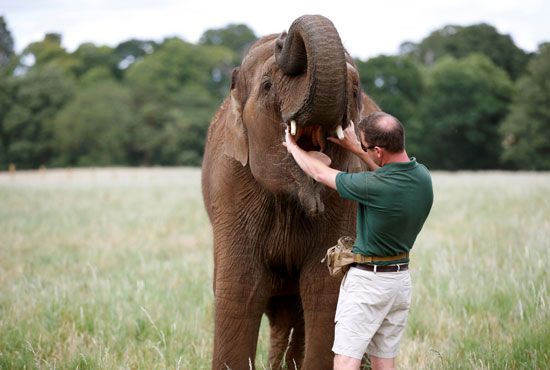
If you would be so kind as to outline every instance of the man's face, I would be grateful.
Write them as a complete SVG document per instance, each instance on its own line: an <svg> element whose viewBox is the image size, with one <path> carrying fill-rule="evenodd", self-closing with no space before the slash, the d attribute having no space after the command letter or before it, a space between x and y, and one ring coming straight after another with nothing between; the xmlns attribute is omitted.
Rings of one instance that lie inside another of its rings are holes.
<svg viewBox="0 0 550 370"><path fill-rule="evenodd" d="M369 149L367 149L371 144L365 141L364 133L362 131L360 132L362 148L378 166L382 166L381 161L382 163L382 148L377 147Z"/></svg>

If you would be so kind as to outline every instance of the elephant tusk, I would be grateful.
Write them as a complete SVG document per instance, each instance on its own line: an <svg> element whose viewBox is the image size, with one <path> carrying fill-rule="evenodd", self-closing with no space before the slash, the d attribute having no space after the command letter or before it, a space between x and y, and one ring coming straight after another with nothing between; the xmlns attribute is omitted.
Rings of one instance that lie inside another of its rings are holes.
<svg viewBox="0 0 550 370"><path fill-rule="evenodd" d="M344 139L344 135L343 130L341 125L338 125L336 129L336 132L339 139L342 140Z"/></svg>
<svg viewBox="0 0 550 370"><path fill-rule="evenodd" d="M291 131L290 132L292 136L295 136L296 134L296 122L295 120L291 120L290 123L291 127Z"/></svg>

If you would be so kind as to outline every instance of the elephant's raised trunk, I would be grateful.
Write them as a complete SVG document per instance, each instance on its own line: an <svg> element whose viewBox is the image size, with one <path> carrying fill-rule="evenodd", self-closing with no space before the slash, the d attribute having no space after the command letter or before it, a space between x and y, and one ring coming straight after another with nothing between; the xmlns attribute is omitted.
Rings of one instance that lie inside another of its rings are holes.
<svg viewBox="0 0 550 370"><path fill-rule="evenodd" d="M275 49L275 55L278 66L285 74L298 77L305 72L305 78L298 78L296 88L302 91L299 98L283 102L281 109L285 123L294 118L300 126L312 124L322 125L328 128L333 128L347 121L347 69L344 49L337 31L330 20L320 15L304 15L294 21L289 30L288 34L283 33L276 42Z"/></svg>

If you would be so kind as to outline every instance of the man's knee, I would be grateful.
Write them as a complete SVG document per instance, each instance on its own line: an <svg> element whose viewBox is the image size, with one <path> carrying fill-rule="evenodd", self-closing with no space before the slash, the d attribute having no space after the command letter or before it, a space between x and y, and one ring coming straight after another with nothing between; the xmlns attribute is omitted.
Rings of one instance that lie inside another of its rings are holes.
<svg viewBox="0 0 550 370"><path fill-rule="evenodd" d="M371 355L369 356L370 358L371 366L373 370L394 370L395 367L394 362L394 358L382 358Z"/></svg>
<svg viewBox="0 0 550 370"><path fill-rule="evenodd" d="M336 354L334 358L334 370L358 370L360 366L361 362L361 360L346 356Z"/></svg>

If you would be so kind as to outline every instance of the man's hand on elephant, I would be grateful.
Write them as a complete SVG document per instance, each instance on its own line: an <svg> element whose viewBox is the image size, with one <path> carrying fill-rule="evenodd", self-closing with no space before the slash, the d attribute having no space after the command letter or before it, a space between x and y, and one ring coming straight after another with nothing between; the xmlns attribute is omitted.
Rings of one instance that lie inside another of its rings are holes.
<svg viewBox="0 0 550 370"><path fill-rule="evenodd" d="M288 153L292 154L292 150L296 147L298 147L296 142L294 138L290 133L288 126L285 130L285 140L283 143L283 147L284 145L287 149Z"/></svg>
<svg viewBox="0 0 550 370"><path fill-rule="evenodd" d="M361 145L355 133L354 124L350 119L350 123L343 132L344 134L344 138L340 139L332 137L327 137L327 140L337 144L350 151L354 153L358 153L362 152Z"/></svg>

